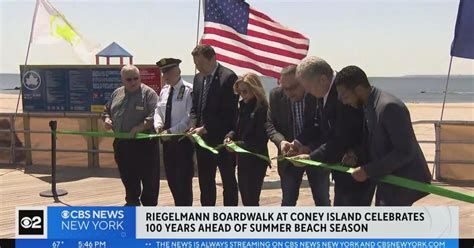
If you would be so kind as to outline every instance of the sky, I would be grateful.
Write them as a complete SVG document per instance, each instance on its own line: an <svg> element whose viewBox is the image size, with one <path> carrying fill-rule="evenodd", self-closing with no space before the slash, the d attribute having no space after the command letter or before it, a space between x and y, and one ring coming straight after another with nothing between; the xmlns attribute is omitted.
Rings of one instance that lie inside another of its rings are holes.
<svg viewBox="0 0 474 248"><path fill-rule="evenodd" d="M308 54L318 56L329 62L335 70L339 70L345 66L353 64L363 68L369 76L393 76L433 74L446 76L448 69L450 56L449 51L454 32L459 0L314 0L247 0L249 4L284 25L306 35L310 40L310 48ZM174 1L151 0L125 1L104 0L100 1L84 0L49 0L60 11L83 37L104 47L115 41L133 55L135 64L154 64L162 57L174 57L182 60L182 73L186 75L194 74L194 65L190 54L196 43L196 37L199 1L180 0ZM19 73L19 65L25 62L35 4L35 0L0 0L0 73ZM28 60L28 64L81 64L72 49L66 44L48 45L31 44ZM452 70L452 74L474 75L474 61L454 57ZM248 70L230 66L240 75ZM200 31L202 35L202 14ZM95 63L92 56L90 63Z"/></svg>

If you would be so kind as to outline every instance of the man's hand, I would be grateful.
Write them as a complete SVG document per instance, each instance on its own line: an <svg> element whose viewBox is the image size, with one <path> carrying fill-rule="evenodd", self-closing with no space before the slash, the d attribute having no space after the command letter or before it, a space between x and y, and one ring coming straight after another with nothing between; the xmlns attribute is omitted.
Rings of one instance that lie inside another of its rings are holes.
<svg viewBox="0 0 474 248"><path fill-rule="evenodd" d="M200 136L201 136L207 133L207 130L203 127L199 127L195 128L191 128L188 132L188 134L196 134Z"/></svg>
<svg viewBox="0 0 474 248"><path fill-rule="evenodd" d="M233 143L233 141L230 137L226 137L224 140L223 144L226 145ZM225 146L227 151L229 152L233 152L235 151L230 148L226 146Z"/></svg>
<svg viewBox="0 0 474 248"><path fill-rule="evenodd" d="M341 162L342 162L343 165L346 165L352 167L356 167L358 158L357 157L355 153L351 150L348 150L344 155Z"/></svg>
<svg viewBox="0 0 474 248"><path fill-rule="evenodd" d="M291 157L295 156L299 154L303 154L300 150L303 146L298 142L296 141L294 141L290 143L290 148L287 153L286 156Z"/></svg>
<svg viewBox="0 0 474 248"><path fill-rule="evenodd" d="M367 180L368 176L363 168L359 167L358 167L351 173L354 180L355 180L359 182L363 182Z"/></svg>
<svg viewBox="0 0 474 248"><path fill-rule="evenodd" d="M282 154L286 156L289 151L290 151L291 147L291 143L285 140L283 140L280 144L280 150L282 153Z"/></svg>
<svg viewBox="0 0 474 248"><path fill-rule="evenodd" d="M294 139L292 143L291 141L291 145L295 148L298 149L302 147L302 145L299 141L295 140Z"/></svg>
<svg viewBox="0 0 474 248"><path fill-rule="evenodd" d="M159 138L164 142L165 142L169 141L171 137L167 136L163 136ZM168 134L172 133L169 131L169 129L165 130L164 130L159 133L161 135Z"/></svg>
<svg viewBox="0 0 474 248"><path fill-rule="evenodd" d="M301 146L298 150L298 154L307 154L311 153L311 149L307 146Z"/></svg>
<svg viewBox="0 0 474 248"><path fill-rule="evenodd" d="M106 118L104 121L104 128L107 130L112 130L113 128L113 124L111 119L110 118Z"/></svg>
<svg viewBox="0 0 474 248"><path fill-rule="evenodd" d="M309 154L299 154L301 155L297 155L289 158L292 159L290 160L293 165L297 167L304 167L307 165L300 162L294 161L293 160L309 160L310 158Z"/></svg>
<svg viewBox="0 0 474 248"><path fill-rule="evenodd" d="M158 127L160 128L155 128L156 133L159 134L164 131L162 127Z"/></svg>
<svg viewBox="0 0 474 248"><path fill-rule="evenodd" d="M230 137L226 137L224 140L223 144L227 145L228 144L232 143L233 141Z"/></svg>
<svg viewBox="0 0 474 248"><path fill-rule="evenodd" d="M189 139L194 145L195 141L191 136L192 131L196 128L191 127L190 129L189 127L189 129L185 131L184 136L183 136L177 140L180 141L186 138L190 138Z"/></svg>
<svg viewBox="0 0 474 248"><path fill-rule="evenodd" d="M143 125L139 125L134 127L130 130L130 135L131 137L135 137L137 133L139 133L143 131Z"/></svg>

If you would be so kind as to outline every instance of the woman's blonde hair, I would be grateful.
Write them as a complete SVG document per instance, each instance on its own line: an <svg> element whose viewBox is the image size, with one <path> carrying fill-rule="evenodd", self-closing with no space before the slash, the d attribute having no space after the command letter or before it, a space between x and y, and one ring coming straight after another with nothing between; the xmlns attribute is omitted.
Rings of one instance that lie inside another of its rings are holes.
<svg viewBox="0 0 474 248"><path fill-rule="evenodd" d="M247 73L238 78L233 87L235 94L240 94L239 89L239 85L244 83L248 85L252 92L255 96L257 100L257 106L255 107L262 106L269 107L268 101L266 97L264 88L263 87L260 79L259 76L253 73Z"/></svg>

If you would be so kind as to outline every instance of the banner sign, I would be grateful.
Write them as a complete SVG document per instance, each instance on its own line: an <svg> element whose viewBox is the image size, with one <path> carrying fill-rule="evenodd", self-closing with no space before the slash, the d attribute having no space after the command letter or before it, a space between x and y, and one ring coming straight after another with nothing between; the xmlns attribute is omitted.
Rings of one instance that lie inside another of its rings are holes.
<svg viewBox="0 0 474 248"><path fill-rule="evenodd" d="M458 207L337 207L226 207L204 208L166 207L18 207L16 213L16 247L174 247L393 247L458 247L459 223Z"/></svg>
<svg viewBox="0 0 474 248"><path fill-rule="evenodd" d="M113 91L122 85L120 75L121 65L80 65L76 66L54 65L29 65L27 66L20 66L22 89L23 110L26 112L102 112L104 104L108 101ZM155 65L136 65L139 69L142 82L152 88L159 94L161 87L161 76L159 68Z"/></svg>

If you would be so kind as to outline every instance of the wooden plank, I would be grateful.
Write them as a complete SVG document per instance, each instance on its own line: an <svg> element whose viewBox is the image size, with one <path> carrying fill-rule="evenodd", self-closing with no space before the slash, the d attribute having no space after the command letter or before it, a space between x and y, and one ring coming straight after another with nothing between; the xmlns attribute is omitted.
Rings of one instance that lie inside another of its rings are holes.
<svg viewBox="0 0 474 248"><path fill-rule="evenodd" d="M124 190L121 180L108 169L99 169L91 170L86 168L64 169L58 179L63 180L66 173L73 173L78 175L79 180L65 180L58 184L58 188L66 189L69 194L59 199L64 203L54 203L52 198L44 198L39 196L39 192L50 188L48 175L37 172L33 174L25 173L24 170L0 168L0 238L14 238L15 206L63 206L67 204L73 206L120 206L124 204ZM473 237L474 224L472 220L474 216L474 204L465 203L434 195L430 195L417 202L415 206L459 206L460 238ZM276 166L269 171L261 195L260 206L279 206L281 202L281 190L278 186L280 182L273 179L276 172ZM173 206L174 202L166 180L160 180L159 206ZM314 206L311 190L304 179L300 192L298 206ZM199 198L200 192L196 176L193 181L194 206L200 206ZM222 207L222 186L219 175L217 175L217 205ZM447 185L442 185L447 188L471 194L474 192L474 187L458 187ZM331 187L331 199L334 195L332 185Z"/></svg>

